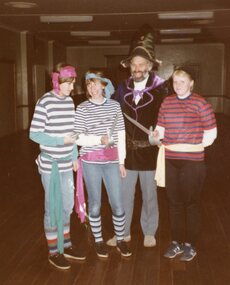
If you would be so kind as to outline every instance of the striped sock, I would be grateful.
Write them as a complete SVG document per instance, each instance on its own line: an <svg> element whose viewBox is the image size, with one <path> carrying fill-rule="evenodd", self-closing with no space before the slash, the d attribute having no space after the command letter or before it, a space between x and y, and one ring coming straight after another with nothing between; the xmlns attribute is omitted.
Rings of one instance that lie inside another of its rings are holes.
<svg viewBox="0 0 230 285"><path fill-rule="evenodd" d="M89 220L92 232L95 239L95 242L98 242L103 241L102 235L101 222L101 216L95 217L89 216Z"/></svg>
<svg viewBox="0 0 230 285"><path fill-rule="evenodd" d="M57 253L58 253L58 249L57 245L58 241L57 236L57 229L51 230L52 229L47 230L46 228L45 233L46 237L48 246L49 255L53 255Z"/></svg>
<svg viewBox="0 0 230 285"><path fill-rule="evenodd" d="M112 217L114 228L115 234L118 242L119 241L120 241L124 239L125 222L125 213L123 213L123 214L119 216L115 215L112 215Z"/></svg>
<svg viewBox="0 0 230 285"><path fill-rule="evenodd" d="M70 237L70 225L68 224L64 226L64 248L67 248L72 246L71 240Z"/></svg>

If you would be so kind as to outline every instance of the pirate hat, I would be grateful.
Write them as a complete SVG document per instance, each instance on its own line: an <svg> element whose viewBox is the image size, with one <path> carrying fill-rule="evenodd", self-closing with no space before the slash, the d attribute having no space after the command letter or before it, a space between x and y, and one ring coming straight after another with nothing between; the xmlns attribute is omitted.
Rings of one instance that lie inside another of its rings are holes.
<svg viewBox="0 0 230 285"><path fill-rule="evenodd" d="M131 44L129 55L127 58L121 61L121 65L126 68L130 66L130 62L132 58L136 56L140 56L148 60L154 64L154 67L158 67L160 63L160 61L155 58L154 45L154 35L153 30L148 24L144 24L140 29L135 35L133 40Z"/></svg>

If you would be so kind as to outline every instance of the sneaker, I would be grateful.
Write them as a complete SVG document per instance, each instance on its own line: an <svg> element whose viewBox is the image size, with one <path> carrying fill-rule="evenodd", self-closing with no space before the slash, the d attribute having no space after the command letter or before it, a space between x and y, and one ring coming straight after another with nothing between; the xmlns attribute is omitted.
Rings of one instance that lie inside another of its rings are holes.
<svg viewBox="0 0 230 285"><path fill-rule="evenodd" d="M116 236L114 236L105 243L109 246L115 247L117 245L117 241ZM125 242L130 242L131 240L131 235L127 235L129 236L125 236L124 239Z"/></svg>
<svg viewBox="0 0 230 285"><path fill-rule="evenodd" d="M144 240L144 247L155 247L156 245L156 240L154 236L152 235L145 235Z"/></svg>
<svg viewBox="0 0 230 285"><path fill-rule="evenodd" d="M96 252L99 257L104 258L108 258L109 255L105 244L104 241L100 241L102 242L96 242L95 245Z"/></svg>
<svg viewBox="0 0 230 285"><path fill-rule="evenodd" d="M128 257L132 255L131 251L128 249L127 243L123 240L122 241L118 241L116 247L117 245L117 250L120 252L123 257Z"/></svg>
<svg viewBox="0 0 230 285"><path fill-rule="evenodd" d="M70 264L69 263L66 259L63 254L60 254L58 253L54 255L50 255L48 259L48 260L51 264L57 268L65 270L70 268Z"/></svg>
<svg viewBox="0 0 230 285"><path fill-rule="evenodd" d="M64 256L67 258L77 260L82 260L82 261L86 259L86 258L85 254L75 247L73 246L69 247L64 249Z"/></svg>
<svg viewBox="0 0 230 285"><path fill-rule="evenodd" d="M172 242L166 251L164 255L164 257L169 258L173 258L177 256L179 254L183 253L184 249L183 251L183 247L182 244L177 243L176 241L172 241Z"/></svg>
<svg viewBox="0 0 230 285"><path fill-rule="evenodd" d="M197 254L196 250L195 249L191 244L185 243L184 245L184 249L183 253L180 258L180 261L191 261Z"/></svg>

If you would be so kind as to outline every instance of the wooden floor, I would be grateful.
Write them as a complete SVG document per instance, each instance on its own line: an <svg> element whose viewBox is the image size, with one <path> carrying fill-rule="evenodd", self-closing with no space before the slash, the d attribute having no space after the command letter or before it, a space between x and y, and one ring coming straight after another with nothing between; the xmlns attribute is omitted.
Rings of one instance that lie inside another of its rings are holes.
<svg viewBox="0 0 230 285"><path fill-rule="evenodd" d="M140 205L141 197L139 189L137 189L136 203L132 233L132 239L130 246L134 255L129 259L122 259L116 249L110 249L110 256L107 261L99 260L95 254L91 237L85 225L80 225L75 215L72 216L71 229L73 242L87 251L87 260L83 263L73 262L70 270L65 272L53 268L47 261L47 250L43 230L43 191L34 161L38 151L37 146L28 140L28 134L24 133L0 139L0 175L1 179L0 206L0 285L33 285L54 284L71 285L82 284L105 285L109 284L132 285L230 285L230 118L218 115L218 126L219 136L215 144L208 149L207 154L208 174L202 198L203 230L198 245L198 257L186 264L176 259L171 261L161 257L170 239L167 201L164 189L159 189L158 193L160 213L160 223L157 235L157 247L150 249L143 248L143 236L139 225ZM107 199L104 194L102 212L105 240L112 235L111 211L108 206Z"/></svg>

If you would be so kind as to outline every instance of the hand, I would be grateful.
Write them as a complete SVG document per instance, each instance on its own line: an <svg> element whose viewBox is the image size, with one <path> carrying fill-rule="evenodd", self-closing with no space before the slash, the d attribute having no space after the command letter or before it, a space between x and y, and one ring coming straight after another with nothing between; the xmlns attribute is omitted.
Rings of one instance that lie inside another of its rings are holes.
<svg viewBox="0 0 230 285"><path fill-rule="evenodd" d="M75 138L70 135L68 135L64 137L64 142L65 146L67 144L73 144L75 142Z"/></svg>
<svg viewBox="0 0 230 285"><path fill-rule="evenodd" d="M79 164L77 160L73 162L73 169L75 173L79 168Z"/></svg>
<svg viewBox="0 0 230 285"><path fill-rule="evenodd" d="M149 133L149 143L152 145L159 145L160 143L159 132L158 130L154 130L153 132L152 128L150 128Z"/></svg>
<svg viewBox="0 0 230 285"><path fill-rule="evenodd" d="M126 170L124 165L122 164L120 164L120 174L122 178L125 178L126 176Z"/></svg>
<svg viewBox="0 0 230 285"><path fill-rule="evenodd" d="M108 145L109 143L109 139L108 135L103 135L101 138L101 144L104 145Z"/></svg>

